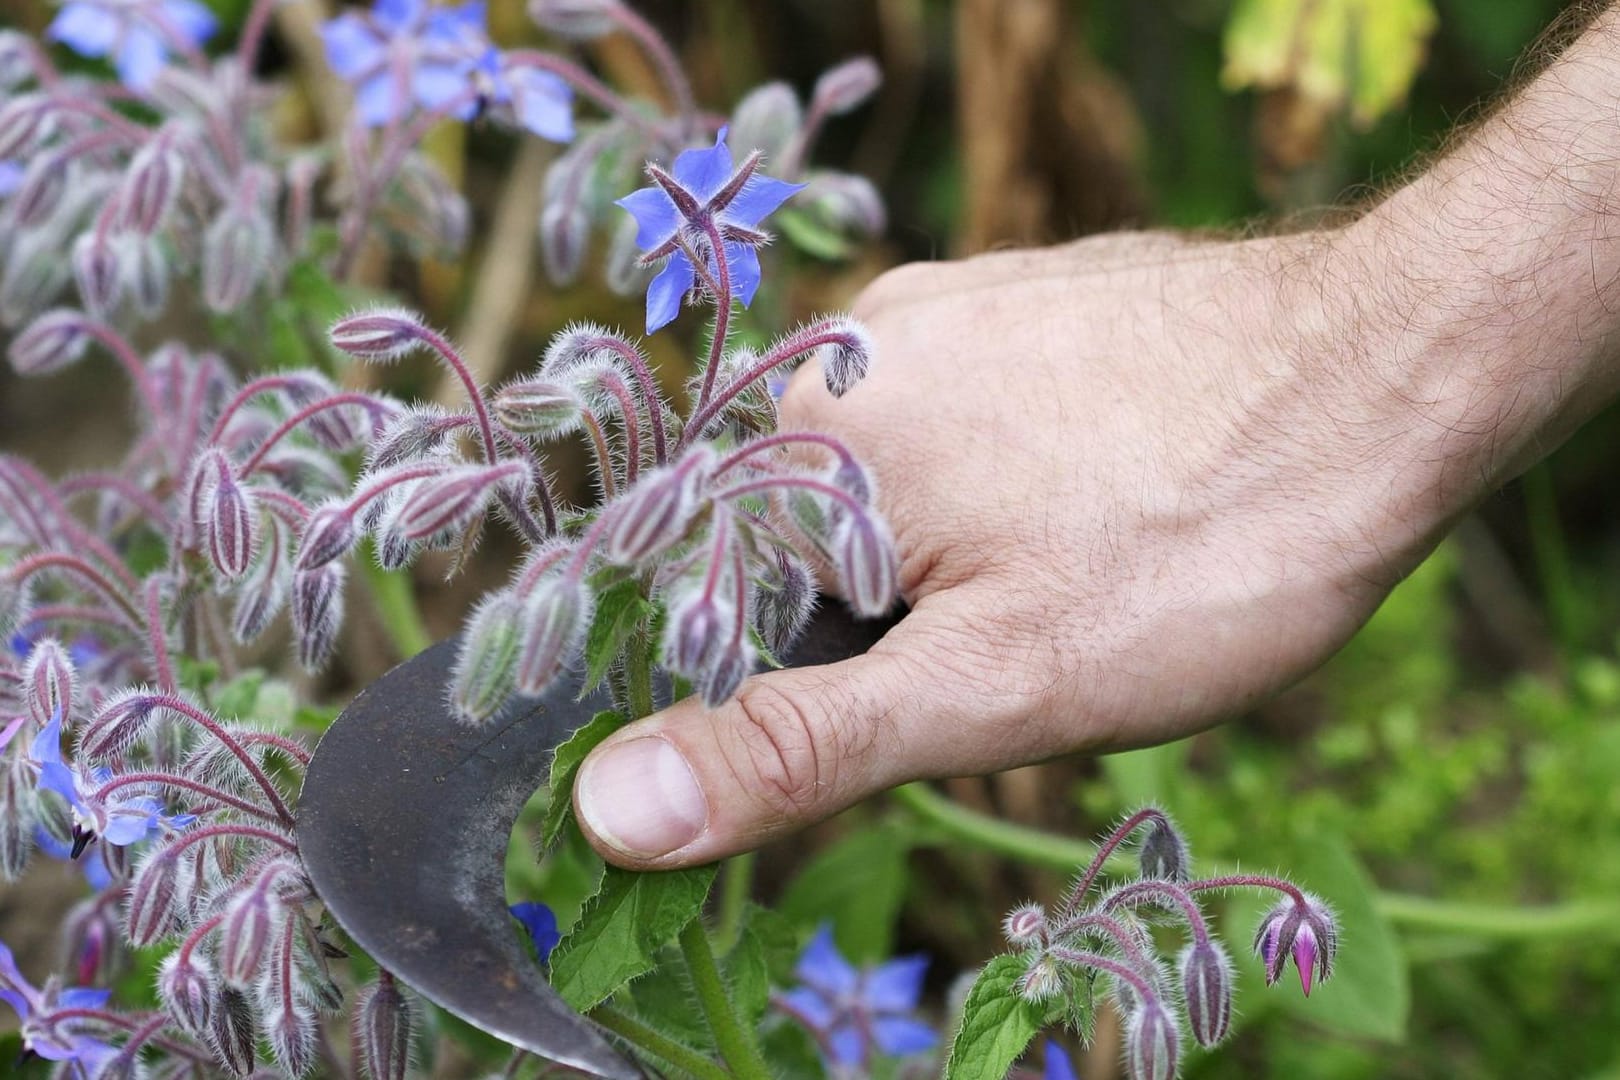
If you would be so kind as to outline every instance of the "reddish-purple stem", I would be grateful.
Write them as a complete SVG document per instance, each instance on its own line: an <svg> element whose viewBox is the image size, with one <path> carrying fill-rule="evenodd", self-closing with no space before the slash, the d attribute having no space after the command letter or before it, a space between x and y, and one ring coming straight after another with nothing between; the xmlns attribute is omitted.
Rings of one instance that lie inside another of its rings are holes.
<svg viewBox="0 0 1620 1080"><path fill-rule="evenodd" d="M283 822L291 825L294 819L283 798L260 766L240 743L222 726L210 716L175 694L157 694L150 697L151 705L168 709L189 719L210 734L238 759L264 792L269 802Z"/></svg>

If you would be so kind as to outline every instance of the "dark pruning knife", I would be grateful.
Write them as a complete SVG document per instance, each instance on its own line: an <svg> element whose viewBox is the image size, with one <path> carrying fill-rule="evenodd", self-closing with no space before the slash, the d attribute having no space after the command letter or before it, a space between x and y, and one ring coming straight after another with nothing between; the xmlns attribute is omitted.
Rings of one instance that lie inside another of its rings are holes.
<svg viewBox="0 0 1620 1080"><path fill-rule="evenodd" d="M630 1080L644 1075L639 1066L609 1043L600 1028L563 1002L546 981L507 909L504 869L508 845L519 811L546 778L554 748L611 701L601 690L579 699L575 685L561 686L477 729L458 724L444 705L457 642L439 643L384 675L352 701L324 735L306 772L298 807L297 839L305 866L322 900L339 925L375 960L435 1005L518 1048L597 1077ZM832 663L864 653L893 624L886 620L857 622L838 604L822 609L785 661L790 666Z"/></svg>

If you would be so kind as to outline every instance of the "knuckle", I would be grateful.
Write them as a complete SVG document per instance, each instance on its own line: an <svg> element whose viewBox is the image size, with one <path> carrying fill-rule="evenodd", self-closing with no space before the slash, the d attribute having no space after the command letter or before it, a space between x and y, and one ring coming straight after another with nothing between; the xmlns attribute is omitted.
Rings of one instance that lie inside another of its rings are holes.
<svg viewBox="0 0 1620 1080"><path fill-rule="evenodd" d="M796 819L816 805L835 781L839 763L830 739L801 697L760 678L744 682L735 699L741 715L735 742L728 750L733 775L773 818Z"/></svg>

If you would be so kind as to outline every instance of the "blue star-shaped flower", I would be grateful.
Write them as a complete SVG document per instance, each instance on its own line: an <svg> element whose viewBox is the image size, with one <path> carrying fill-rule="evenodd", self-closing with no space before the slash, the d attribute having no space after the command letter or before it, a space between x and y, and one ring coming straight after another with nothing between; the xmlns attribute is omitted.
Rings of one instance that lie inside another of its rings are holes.
<svg viewBox="0 0 1620 1080"><path fill-rule="evenodd" d="M754 151L736 168L722 128L712 147L687 150L678 155L669 173L650 163L647 171L655 183L617 201L638 223L636 242L645 265L666 258L664 269L650 283L647 296L647 333L654 333L674 319L685 295L698 285L698 275L689 252L707 260L709 276L719 277L712 238L719 236L735 298L749 306L761 279L756 249L769 239L758 227L764 218L805 185L777 180L759 173L760 155Z"/></svg>
<svg viewBox="0 0 1620 1080"><path fill-rule="evenodd" d="M154 830L166 827L183 828L196 819L194 815L165 815L163 804L157 797L144 794L120 794L107 799L97 798L98 791L112 776L111 770L104 768L91 770L63 763L60 749L62 717L59 711L37 734L31 747L30 760L39 771L38 786L40 790L54 792L68 802L72 814L74 843L69 855L76 859L91 841L98 838L112 845L122 847L137 843Z"/></svg>
<svg viewBox="0 0 1620 1080"><path fill-rule="evenodd" d="M526 901L510 906L510 912L522 925L529 934L537 953L541 965L547 964L551 953L561 939L556 916L546 903Z"/></svg>
<svg viewBox="0 0 1620 1080"><path fill-rule="evenodd" d="M77 1063L85 1075L94 1076L117 1051L110 1044L77 1032L84 1021L51 1022L51 1014L61 1009L101 1009L106 1003L112 991L101 989L58 989L53 978L44 988L36 988L22 976L8 947L0 942L0 999L12 1007L21 1022L24 1050L50 1061Z"/></svg>
<svg viewBox="0 0 1620 1080"><path fill-rule="evenodd" d="M838 952L829 927L823 927L807 946L794 972L803 985L777 996L776 1004L814 1034L831 1065L866 1068L874 1051L898 1057L933 1049L939 1039L933 1029L914 1018L929 958L921 955L898 958L864 971L855 968Z"/></svg>
<svg viewBox="0 0 1620 1080"><path fill-rule="evenodd" d="M94 58L110 57L121 81L132 90L148 90L168 61L171 51L193 51L216 32L219 23L211 11L198 0L67 0L46 30L46 38L62 43L82 55Z"/></svg>
<svg viewBox="0 0 1620 1080"><path fill-rule="evenodd" d="M426 0L379 0L369 13L346 12L323 25L321 32L328 61L335 74L356 86L356 115L365 126L384 126L407 114L415 106L430 111L449 109L453 115L465 119L475 115L478 104L470 77L490 47L485 30L484 0L474 0L455 7L430 8Z"/></svg>

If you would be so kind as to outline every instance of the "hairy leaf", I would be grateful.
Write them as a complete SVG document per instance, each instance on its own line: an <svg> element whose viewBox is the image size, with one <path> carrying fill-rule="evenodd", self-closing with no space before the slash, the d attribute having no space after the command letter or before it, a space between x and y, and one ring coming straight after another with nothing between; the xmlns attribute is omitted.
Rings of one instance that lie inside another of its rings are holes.
<svg viewBox="0 0 1620 1080"><path fill-rule="evenodd" d="M549 781L550 795L542 825L542 848L551 848L572 816L571 794L575 777L583 761L594 748L626 723L621 715L610 709L596 714L589 722L581 726L555 750Z"/></svg>
<svg viewBox="0 0 1620 1080"><path fill-rule="evenodd" d="M1016 985L1026 966L1025 958L1016 954L1005 954L994 958L980 971L964 1003L960 1026L953 1040L944 1073L945 1080L980 1080L984 1078L1005 1076L1042 1027L1046 1018L1044 1009L1018 996Z"/></svg>

